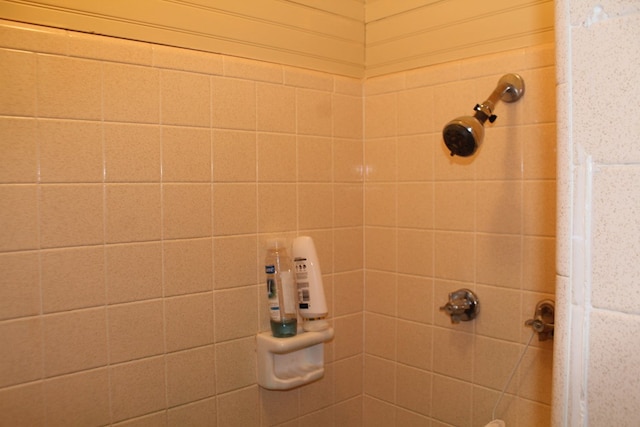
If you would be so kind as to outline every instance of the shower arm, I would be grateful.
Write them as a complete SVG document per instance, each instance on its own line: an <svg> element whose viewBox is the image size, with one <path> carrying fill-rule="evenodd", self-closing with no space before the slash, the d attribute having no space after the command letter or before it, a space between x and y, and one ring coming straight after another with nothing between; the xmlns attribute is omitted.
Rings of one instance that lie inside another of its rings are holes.
<svg viewBox="0 0 640 427"><path fill-rule="evenodd" d="M493 114L496 104L501 100L505 102L515 102L522 96L524 89L524 85L520 76L513 74L507 74L500 79L497 86L487 99L481 104L476 104L474 117L479 120L483 125L487 119L491 124L496 120L497 116Z"/></svg>

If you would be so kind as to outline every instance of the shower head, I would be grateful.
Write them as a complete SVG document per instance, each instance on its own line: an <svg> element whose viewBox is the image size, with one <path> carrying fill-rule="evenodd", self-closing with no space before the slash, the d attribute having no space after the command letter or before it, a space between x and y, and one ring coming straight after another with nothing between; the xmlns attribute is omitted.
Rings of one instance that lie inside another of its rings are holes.
<svg viewBox="0 0 640 427"><path fill-rule="evenodd" d="M452 156L456 155L466 157L473 155L481 144L484 136L484 123L488 119L492 124L497 117L493 113L495 106L499 100L506 102L514 102L522 97L524 90L524 81L518 74L506 74L499 81L497 86L488 99L481 104L477 104L474 108L475 112L474 116L465 116L459 117L447 123L443 130L443 139Z"/></svg>

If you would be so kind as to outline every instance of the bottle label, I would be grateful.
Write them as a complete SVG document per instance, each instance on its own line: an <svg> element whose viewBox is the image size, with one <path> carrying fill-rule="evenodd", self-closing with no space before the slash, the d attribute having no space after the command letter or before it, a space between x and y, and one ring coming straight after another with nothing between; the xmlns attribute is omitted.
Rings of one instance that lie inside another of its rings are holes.
<svg viewBox="0 0 640 427"><path fill-rule="evenodd" d="M306 258L296 258L295 260L296 280L297 284L298 304L299 309L309 309L310 296L308 275L307 271Z"/></svg>
<svg viewBox="0 0 640 427"><path fill-rule="evenodd" d="M296 314L295 289L295 283L293 273L290 271L284 271L280 273L282 287L283 297L283 309L284 313Z"/></svg>

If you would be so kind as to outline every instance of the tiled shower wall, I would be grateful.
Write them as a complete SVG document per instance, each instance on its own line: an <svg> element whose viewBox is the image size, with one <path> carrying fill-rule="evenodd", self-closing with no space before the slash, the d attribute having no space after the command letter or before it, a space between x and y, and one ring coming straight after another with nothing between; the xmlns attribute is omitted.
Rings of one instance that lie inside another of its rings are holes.
<svg viewBox="0 0 640 427"><path fill-rule="evenodd" d="M0 23L0 355L0 426L77 425L263 426L299 421L308 425L360 425L362 410L363 205L362 200L362 82L357 80L264 63L147 44L4 22ZM266 236L313 235L320 254L336 337L326 350L326 378L305 388L287 392L269 392L256 386L255 333L269 329L260 265Z"/></svg>
<svg viewBox="0 0 640 427"><path fill-rule="evenodd" d="M546 46L371 79L362 81L281 66L165 47L3 22L0 26L0 193L0 425L299 425L483 425L530 332L522 327L539 299L553 296L555 157L553 46ZM312 234L319 249L336 338L327 346L325 379L291 392L268 392L256 386L254 333L268 328L260 267L266 236ZM443 151L439 134L442 124L486 98L503 72L521 72L528 86L524 99L515 104L497 106L498 121L487 129L486 143L475 158L460 162ZM534 342L497 414L516 426L543 425L549 419L551 344ZM460 287L474 288L481 298L482 314L476 322L454 326L436 309L446 301L446 293Z"/></svg>
<svg viewBox="0 0 640 427"><path fill-rule="evenodd" d="M365 82L365 296L364 421L366 426L483 426L492 419L492 409L532 332L523 323L533 316L537 301L554 298L555 250L555 77L553 45L547 45L369 79ZM552 342L534 339L495 415L511 426L544 426L550 424ZM474 104L487 98L503 73L521 73L526 89L523 98L514 104L499 103L495 109L498 119L493 125L487 124L484 144L473 158L451 157L442 142L441 129L447 121L462 115L472 115ZM464 287L476 292L480 301L480 316L471 322L452 325L448 317L438 309L448 301L448 293Z"/></svg>

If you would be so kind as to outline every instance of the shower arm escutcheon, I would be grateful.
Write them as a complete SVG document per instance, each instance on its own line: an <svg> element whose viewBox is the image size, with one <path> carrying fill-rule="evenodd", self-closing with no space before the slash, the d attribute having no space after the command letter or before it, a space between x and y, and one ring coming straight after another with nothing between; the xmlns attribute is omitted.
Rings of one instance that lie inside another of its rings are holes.
<svg viewBox="0 0 640 427"><path fill-rule="evenodd" d="M469 289L460 289L449 294L449 301L444 306L440 307L440 311L445 311L451 318L451 323L456 324L461 322L459 321L469 321L474 319L479 313L479 301L476 295Z"/></svg>
<svg viewBox="0 0 640 427"><path fill-rule="evenodd" d="M496 87L489 97L481 104L477 104L474 108L476 112L474 115L482 124L488 119L491 124L496 120L497 116L493 114L496 104L501 100L509 103L514 102L520 99L524 92L524 81L520 75L511 73L503 75L499 81Z"/></svg>

